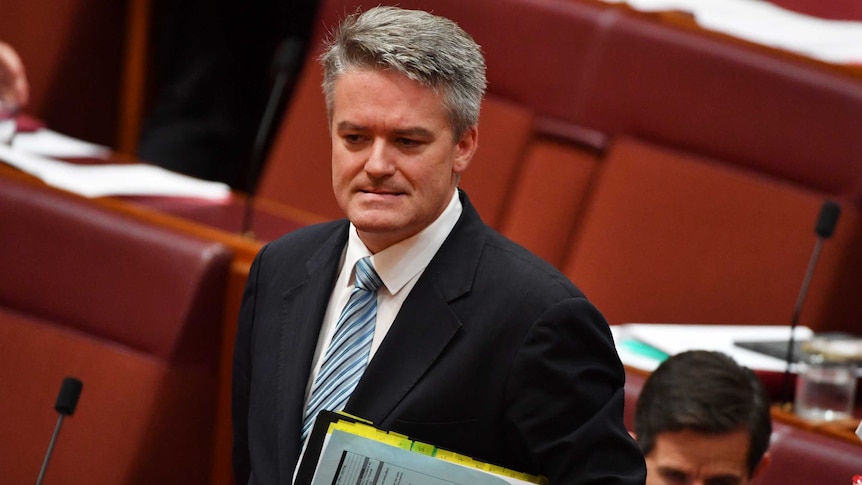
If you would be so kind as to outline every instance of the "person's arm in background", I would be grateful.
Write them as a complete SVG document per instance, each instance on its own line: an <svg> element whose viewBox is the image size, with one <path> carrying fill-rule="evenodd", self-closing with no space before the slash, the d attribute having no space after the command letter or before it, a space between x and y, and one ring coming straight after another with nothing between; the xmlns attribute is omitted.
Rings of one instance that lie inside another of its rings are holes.
<svg viewBox="0 0 862 485"><path fill-rule="evenodd" d="M26 105L29 97L29 85L27 80L23 63L15 50L8 44L0 41L0 114L10 115Z"/></svg>

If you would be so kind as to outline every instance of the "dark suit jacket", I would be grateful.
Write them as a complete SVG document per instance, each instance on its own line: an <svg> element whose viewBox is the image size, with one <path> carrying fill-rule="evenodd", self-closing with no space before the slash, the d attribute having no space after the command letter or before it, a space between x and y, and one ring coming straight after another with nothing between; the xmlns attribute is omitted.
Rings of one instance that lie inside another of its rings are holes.
<svg viewBox="0 0 862 485"><path fill-rule="evenodd" d="M623 425L624 373L605 320L566 277L536 256L485 226L462 192L463 215L409 295L347 405L345 411L424 442L516 470L548 476L551 485L583 483L645 483L645 467L642 454ZM347 240L348 221L342 220L296 230L264 247L252 265L240 314L233 369L234 466L238 483L289 484L300 452L300 432L306 386L323 316L337 275L340 256Z"/></svg>

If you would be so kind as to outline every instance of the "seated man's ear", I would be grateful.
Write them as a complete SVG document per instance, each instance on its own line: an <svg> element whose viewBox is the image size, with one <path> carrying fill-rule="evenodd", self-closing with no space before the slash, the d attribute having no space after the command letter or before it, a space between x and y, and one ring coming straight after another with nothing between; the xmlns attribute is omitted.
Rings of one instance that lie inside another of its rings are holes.
<svg viewBox="0 0 862 485"><path fill-rule="evenodd" d="M630 436L636 441L637 441L637 437L635 432L633 431L629 431Z"/></svg>
<svg viewBox="0 0 862 485"><path fill-rule="evenodd" d="M771 454L767 451L763 456L755 469L752 474L750 478L754 479L768 466L771 461Z"/></svg>

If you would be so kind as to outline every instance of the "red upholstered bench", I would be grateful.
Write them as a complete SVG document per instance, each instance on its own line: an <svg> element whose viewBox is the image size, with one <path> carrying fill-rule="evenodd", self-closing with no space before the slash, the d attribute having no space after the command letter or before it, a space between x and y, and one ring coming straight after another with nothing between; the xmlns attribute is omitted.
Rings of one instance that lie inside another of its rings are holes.
<svg viewBox="0 0 862 485"><path fill-rule="evenodd" d="M587 295L612 323L672 323L789 325L795 303L816 239L814 227L824 195L706 158L632 139L618 138L603 160L585 209L585 216L570 247L564 271ZM862 260L857 254L862 235L862 219L854 206L846 205L833 236L824 246L799 322L818 331L843 331L858 333L862 302L857 296L862 293Z"/></svg>
<svg viewBox="0 0 862 485"><path fill-rule="evenodd" d="M722 163L773 176L828 195L853 200L856 205L862 204L862 147L859 141L859 128L862 124L862 81L843 72L754 45L724 36L668 24L638 11L609 18L609 24L596 45L594 69L585 82L573 87L584 91L584 103L575 115L585 125L612 135L628 135L707 156ZM577 3L586 0L562 0Z"/></svg>
<svg viewBox="0 0 862 485"><path fill-rule="evenodd" d="M226 277L232 254L223 244L203 240L123 216L84 199L25 182L0 177L0 382L3 388L0 415L0 465L5 483L25 483L36 480L57 416L52 408L63 377L69 375L82 379L84 386L77 412L65 422L45 481L97 484L138 483L206 483L210 465L215 406L217 360Z"/></svg>
<svg viewBox="0 0 862 485"><path fill-rule="evenodd" d="M825 484L848 485L852 483L852 476L862 473L862 445L844 441L812 431L773 421L773 431L770 449L772 460L759 477L757 483L763 485L810 484Z"/></svg>

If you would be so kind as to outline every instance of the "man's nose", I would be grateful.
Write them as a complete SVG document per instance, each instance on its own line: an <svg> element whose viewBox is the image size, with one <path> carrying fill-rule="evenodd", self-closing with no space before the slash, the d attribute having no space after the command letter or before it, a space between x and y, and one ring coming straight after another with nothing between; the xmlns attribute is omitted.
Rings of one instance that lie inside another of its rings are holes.
<svg viewBox="0 0 862 485"><path fill-rule="evenodd" d="M364 169L370 175L377 177L388 175L394 172L395 165L394 158L394 150L386 140L380 139L375 139L370 148Z"/></svg>

